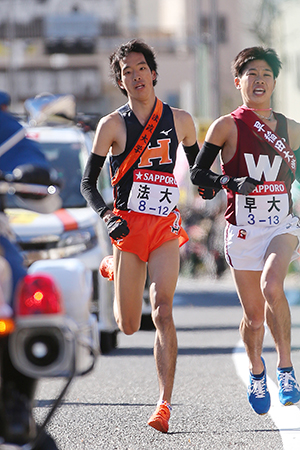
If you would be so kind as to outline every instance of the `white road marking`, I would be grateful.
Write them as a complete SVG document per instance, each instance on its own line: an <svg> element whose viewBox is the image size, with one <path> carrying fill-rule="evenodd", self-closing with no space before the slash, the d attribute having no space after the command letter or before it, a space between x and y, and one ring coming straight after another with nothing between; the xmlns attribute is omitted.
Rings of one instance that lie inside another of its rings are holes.
<svg viewBox="0 0 300 450"><path fill-rule="evenodd" d="M269 414L280 433L282 440L284 450L300 450L300 411L298 407L294 405L284 407L280 402L278 396L278 388L271 378L267 376L267 383L271 398L271 406L268 414ZM237 345L233 353L233 358L237 373L247 387L249 383L249 378L248 359L244 349L243 341L240 341Z"/></svg>

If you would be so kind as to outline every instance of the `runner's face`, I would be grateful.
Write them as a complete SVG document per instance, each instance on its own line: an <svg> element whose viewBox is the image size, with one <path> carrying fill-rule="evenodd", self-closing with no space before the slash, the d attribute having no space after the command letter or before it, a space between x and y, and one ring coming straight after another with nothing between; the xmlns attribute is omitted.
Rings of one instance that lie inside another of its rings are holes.
<svg viewBox="0 0 300 450"><path fill-rule="evenodd" d="M129 98L142 98L148 95L154 91L153 85L153 81L156 77L155 71L151 71L147 63L143 54L139 53L132 52L126 57L120 61L121 73L121 79L119 82L120 87L124 88L127 92Z"/></svg>
<svg viewBox="0 0 300 450"><path fill-rule="evenodd" d="M271 96L275 87L276 81L274 78L273 71L266 61L262 60L256 60L248 62L241 76L235 78L235 87L240 90L244 104L251 107L269 108Z"/></svg>

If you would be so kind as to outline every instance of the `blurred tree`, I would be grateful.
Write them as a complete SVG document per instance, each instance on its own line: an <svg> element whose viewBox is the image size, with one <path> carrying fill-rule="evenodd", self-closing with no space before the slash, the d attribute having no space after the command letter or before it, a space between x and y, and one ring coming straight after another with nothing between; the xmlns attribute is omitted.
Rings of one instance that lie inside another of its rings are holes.
<svg viewBox="0 0 300 450"><path fill-rule="evenodd" d="M280 11L280 4L288 0L261 0L261 4L258 8L257 17L252 26L251 31L256 35L263 45L268 46L272 46L272 27L274 19L276 18Z"/></svg>

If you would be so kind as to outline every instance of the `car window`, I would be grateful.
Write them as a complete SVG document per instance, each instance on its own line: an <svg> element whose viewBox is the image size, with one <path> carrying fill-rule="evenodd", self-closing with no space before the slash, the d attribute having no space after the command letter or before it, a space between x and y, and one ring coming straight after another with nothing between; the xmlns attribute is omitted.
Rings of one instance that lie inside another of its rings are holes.
<svg viewBox="0 0 300 450"><path fill-rule="evenodd" d="M39 142L39 148L44 153L52 168L56 169L61 184L60 191L60 195L62 199L62 208L78 208L88 206L80 191L80 185L83 172L83 164L81 144L79 143L43 143ZM18 203L14 200L14 196L8 195L6 201L6 206L10 208L18 208Z"/></svg>
<svg viewBox="0 0 300 450"><path fill-rule="evenodd" d="M62 208L86 207L86 202L80 192L80 184L83 171L81 155L81 147L80 143L39 143L40 148L53 168L57 171L59 179L61 183L60 193L63 203Z"/></svg>

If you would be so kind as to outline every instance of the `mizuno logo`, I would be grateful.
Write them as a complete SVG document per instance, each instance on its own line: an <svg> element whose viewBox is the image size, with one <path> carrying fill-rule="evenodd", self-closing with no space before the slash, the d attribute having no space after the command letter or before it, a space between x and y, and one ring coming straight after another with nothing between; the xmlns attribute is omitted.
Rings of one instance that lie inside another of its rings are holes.
<svg viewBox="0 0 300 450"><path fill-rule="evenodd" d="M169 131L172 131L172 128L168 130L163 130L159 133L161 134L165 134L163 135L169 136L167 135L171 132Z"/></svg>

